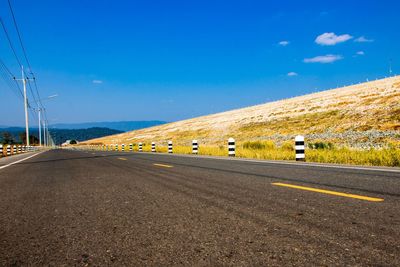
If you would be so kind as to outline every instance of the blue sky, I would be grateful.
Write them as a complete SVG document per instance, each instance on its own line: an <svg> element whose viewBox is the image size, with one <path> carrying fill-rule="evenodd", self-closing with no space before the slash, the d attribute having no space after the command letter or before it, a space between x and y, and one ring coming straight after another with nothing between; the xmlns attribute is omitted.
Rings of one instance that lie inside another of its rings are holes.
<svg viewBox="0 0 400 267"><path fill-rule="evenodd" d="M392 59L394 73L400 73L400 37L398 13L400 6L398 1L82 1L73 0L65 1L34 1L12 0L13 6L30 62L35 73L42 97L55 94L60 96L45 103L50 123L129 120L160 120L173 121L266 102L381 77L388 75L389 60ZM0 98L4 100L1 108L0 125L24 125L22 101L0 80ZM0 32L0 57L14 74L21 73L5 38L4 32ZM9 31L20 58L22 57L6 0L0 0L0 15Z"/></svg>

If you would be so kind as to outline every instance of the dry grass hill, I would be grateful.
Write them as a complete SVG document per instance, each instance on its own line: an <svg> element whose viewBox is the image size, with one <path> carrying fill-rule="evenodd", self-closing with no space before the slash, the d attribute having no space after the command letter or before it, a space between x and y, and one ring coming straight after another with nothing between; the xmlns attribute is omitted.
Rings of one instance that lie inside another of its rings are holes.
<svg viewBox="0 0 400 267"><path fill-rule="evenodd" d="M400 76L383 79L297 97L201 117L171 123L163 125L105 137L87 141L86 143L107 144L124 144L141 142L148 143L153 141L160 145L166 145L167 141L171 140L178 145L189 145L192 139L197 139L202 145L220 145L225 143L228 137L233 137L239 142L263 140L271 140L278 145L287 140L292 140L294 135L301 134L305 135L308 141L318 141L331 142L336 145L360 148L383 147L399 139L400 135Z"/></svg>

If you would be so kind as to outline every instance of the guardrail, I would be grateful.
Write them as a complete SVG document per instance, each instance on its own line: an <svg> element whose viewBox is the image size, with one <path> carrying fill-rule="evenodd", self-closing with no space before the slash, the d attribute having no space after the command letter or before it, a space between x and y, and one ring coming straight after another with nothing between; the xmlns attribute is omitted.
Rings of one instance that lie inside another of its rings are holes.
<svg viewBox="0 0 400 267"><path fill-rule="evenodd" d="M29 152L37 151L39 148L34 146L16 145L9 145L11 144L6 145L0 144L0 158L24 153Z"/></svg>
<svg viewBox="0 0 400 267"><path fill-rule="evenodd" d="M102 145L94 145L82 145L72 147L75 149L90 150L111 151L115 151L128 152L128 150L125 150L125 144L121 144L121 149L119 149L119 144ZM305 148L305 141L304 136L299 135L295 137L293 144L294 146L295 157L296 161L306 161ZM229 138L227 141L227 146L226 155L230 157L236 157L236 142L234 138ZM197 155L201 149L197 140L192 140L192 154ZM166 153L170 154L174 153L173 148L173 142L168 140ZM150 142L151 148L150 152L154 153L159 152L156 148L156 142ZM145 143L140 142L136 144L138 147L136 151L139 152L143 152L143 146ZM134 144L130 142L129 147L129 152L134 152Z"/></svg>

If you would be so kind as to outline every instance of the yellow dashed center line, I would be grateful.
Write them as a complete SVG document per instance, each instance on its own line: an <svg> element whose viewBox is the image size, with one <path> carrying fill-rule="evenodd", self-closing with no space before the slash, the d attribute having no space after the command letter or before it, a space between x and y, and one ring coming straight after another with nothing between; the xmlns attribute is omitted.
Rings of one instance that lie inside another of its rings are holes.
<svg viewBox="0 0 400 267"><path fill-rule="evenodd" d="M158 164L156 163L152 165L162 167L168 168L172 168L174 166L169 165L161 164Z"/></svg>
<svg viewBox="0 0 400 267"><path fill-rule="evenodd" d="M357 199L368 201L376 202L380 202L384 201L384 199L365 196L353 194L351 194L339 192L327 190L314 188L301 186L283 183L272 183L272 185L279 186L287 187L297 189L315 192L326 194L339 196Z"/></svg>
<svg viewBox="0 0 400 267"><path fill-rule="evenodd" d="M118 158L120 160L128 160L125 158L120 158L122 157Z"/></svg>

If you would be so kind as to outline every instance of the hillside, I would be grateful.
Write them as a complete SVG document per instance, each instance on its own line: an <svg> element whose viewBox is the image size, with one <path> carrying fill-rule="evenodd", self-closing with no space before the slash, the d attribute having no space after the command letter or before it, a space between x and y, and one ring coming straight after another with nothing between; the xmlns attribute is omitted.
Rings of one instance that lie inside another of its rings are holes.
<svg viewBox="0 0 400 267"><path fill-rule="evenodd" d="M89 143L98 143L109 144L116 143L155 142L165 145L168 140L173 140L175 144L188 145L193 138L198 139L200 144L212 145L225 143L228 137L234 137L238 141L272 140L279 144L286 140L292 140L295 135L302 134L306 136L307 140L320 140L329 141L339 145L364 148L385 146L389 142L398 140L400 136L400 76L393 77L292 98L196 118L175 122L153 127L86 141Z"/></svg>

